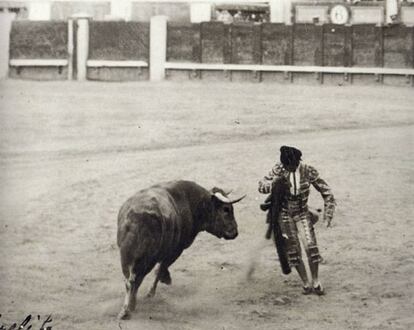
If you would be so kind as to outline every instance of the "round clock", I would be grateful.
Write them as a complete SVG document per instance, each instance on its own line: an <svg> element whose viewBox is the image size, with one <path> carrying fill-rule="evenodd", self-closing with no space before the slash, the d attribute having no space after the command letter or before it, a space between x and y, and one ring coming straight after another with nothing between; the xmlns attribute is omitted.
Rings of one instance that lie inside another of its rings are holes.
<svg viewBox="0 0 414 330"><path fill-rule="evenodd" d="M345 6L341 5L336 5L331 8L330 15L331 22L334 24L343 24L347 23L349 18L349 14L348 10Z"/></svg>

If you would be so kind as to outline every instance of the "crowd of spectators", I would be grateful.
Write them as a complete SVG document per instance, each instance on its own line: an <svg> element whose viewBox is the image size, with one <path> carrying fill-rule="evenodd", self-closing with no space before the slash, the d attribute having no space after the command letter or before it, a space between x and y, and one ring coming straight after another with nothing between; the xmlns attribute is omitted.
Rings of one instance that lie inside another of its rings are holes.
<svg viewBox="0 0 414 330"><path fill-rule="evenodd" d="M262 23L269 22L269 14L265 12L253 11L232 10L228 10L224 9L225 10L216 10L215 16L215 20L223 22L227 24L235 23L239 22Z"/></svg>

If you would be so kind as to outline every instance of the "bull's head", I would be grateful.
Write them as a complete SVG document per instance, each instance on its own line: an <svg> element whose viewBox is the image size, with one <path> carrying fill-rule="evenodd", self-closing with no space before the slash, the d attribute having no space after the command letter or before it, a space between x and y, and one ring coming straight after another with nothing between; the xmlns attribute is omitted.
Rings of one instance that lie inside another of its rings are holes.
<svg viewBox="0 0 414 330"><path fill-rule="evenodd" d="M212 217L208 223L206 227L206 231L214 235L219 238L230 239L235 239L238 234L237 224L235 219L233 209L233 204L238 202L244 198L245 196L232 200L228 198L228 194L219 188L213 188L211 192L211 201L213 205L213 212Z"/></svg>

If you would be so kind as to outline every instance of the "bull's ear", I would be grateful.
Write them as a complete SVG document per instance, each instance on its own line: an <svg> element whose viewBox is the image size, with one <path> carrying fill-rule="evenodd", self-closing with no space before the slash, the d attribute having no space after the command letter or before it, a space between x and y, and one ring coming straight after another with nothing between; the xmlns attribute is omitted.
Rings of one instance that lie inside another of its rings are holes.
<svg viewBox="0 0 414 330"><path fill-rule="evenodd" d="M218 192L227 197L233 190L232 189L226 190L216 187L214 187L209 191L213 194L217 193Z"/></svg>
<svg viewBox="0 0 414 330"><path fill-rule="evenodd" d="M211 194L213 195L218 192L219 192L223 191L221 189L217 187L213 187L210 191Z"/></svg>

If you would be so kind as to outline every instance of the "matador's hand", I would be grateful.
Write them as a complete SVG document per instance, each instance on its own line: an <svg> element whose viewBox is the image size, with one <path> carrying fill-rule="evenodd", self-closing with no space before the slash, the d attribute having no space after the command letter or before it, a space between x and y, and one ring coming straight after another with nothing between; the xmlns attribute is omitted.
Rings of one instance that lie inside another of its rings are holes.
<svg viewBox="0 0 414 330"><path fill-rule="evenodd" d="M333 216L334 215L330 215L325 212L324 215L324 216L323 220L326 225L326 226L328 229L331 225L332 220Z"/></svg>
<svg viewBox="0 0 414 330"><path fill-rule="evenodd" d="M262 184L264 185L260 185L259 188L259 192L265 194L269 194L271 191L271 185Z"/></svg>

